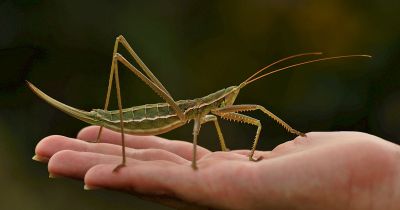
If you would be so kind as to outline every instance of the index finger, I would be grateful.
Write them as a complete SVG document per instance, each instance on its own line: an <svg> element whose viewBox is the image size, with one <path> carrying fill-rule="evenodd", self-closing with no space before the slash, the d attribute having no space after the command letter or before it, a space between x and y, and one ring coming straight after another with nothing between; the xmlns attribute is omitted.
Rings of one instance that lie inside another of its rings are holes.
<svg viewBox="0 0 400 210"><path fill-rule="evenodd" d="M154 136L137 136L125 134L125 143L127 147L138 149L147 149L151 148L158 149L162 149L176 154L188 160L192 160L192 152L193 146L191 143L182 141L174 140L168 140L160 137ZM84 128L78 133L77 138L82 140L89 141L96 141L100 126L90 126ZM104 128L101 134L100 142L121 145L121 134L117 132L109 130ZM210 151L202 147L198 146L197 149L197 158L201 158L205 155L211 153Z"/></svg>

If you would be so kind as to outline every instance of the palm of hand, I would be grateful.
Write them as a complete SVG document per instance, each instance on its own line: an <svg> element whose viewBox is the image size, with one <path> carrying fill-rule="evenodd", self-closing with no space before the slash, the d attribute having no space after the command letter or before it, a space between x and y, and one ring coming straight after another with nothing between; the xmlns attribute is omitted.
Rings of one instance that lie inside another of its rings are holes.
<svg viewBox="0 0 400 210"><path fill-rule="evenodd" d="M248 160L247 155L249 151L211 152L203 148L198 148L198 162L199 170L194 171L190 166L192 147L190 143L178 141L169 141L156 137L127 136L127 166L122 168L116 173L112 173L113 168L121 161L119 144L120 134L106 130L102 134L103 143L93 144L60 136L51 136L44 139L36 146L37 157L41 160L50 159L48 164L49 172L54 175L83 179L88 188L104 188L125 191L141 195L156 195L152 199L165 204L181 208L190 208L197 205L222 209L363 209L370 208L399 209L399 170L400 150L398 146L371 135L352 132L309 133L307 138L298 137L294 140L280 145L270 152L256 152L256 156L264 156L263 160L255 163ZM78 139L90 141L96 138L98 127L87 127L79 133Z"/></svg>

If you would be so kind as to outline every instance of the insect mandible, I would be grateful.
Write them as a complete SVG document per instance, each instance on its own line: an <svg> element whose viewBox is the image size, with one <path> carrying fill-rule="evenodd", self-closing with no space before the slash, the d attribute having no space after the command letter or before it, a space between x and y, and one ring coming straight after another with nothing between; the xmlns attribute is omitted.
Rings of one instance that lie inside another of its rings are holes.
<svg viewBox="0 0 400 210"><path fill-rule="evenodd" d="M189 100L174 100L172 96L162 84L142 61L122 35L116 38L114 46L111 68L109 78L105 104L103 109L94 109L89 112L74 108L64 104L50 97L27 81L27 83L31 90L41 98L53 106L74 117L90 124L100 126L96 142L99 142L103 127L116 131L121 132L122 148L122 162L112 171L116 171L126 164L125 146L124 133L139 135L157 135L170 131L186 124L191 121L194 121L193 132L193 145L192 168L197 170L196 157L196 149L199 132L202 124L209 122L213 122L216 128L222 151L228 151L217 117L234 121L246 123L257 126L257 130L249 156L249 160L254 161L259 161L263 157L253 158L258 141L262 126L259 120L240 113L242 112L260 110L277 122L289 132L301 136L305 136L305 134L294 129L267 109L260 105L252 104L234 104L240 90L244 87L261 78L274 73L305 64L328 60L351 57L372 57L368 55L351 55L328 57L310 60L294 64L284 67L262 74L262 72L279 63L297 57L323 54L319 52L304 53L293 55L279 60L272 63L259 70L238 85L222 89L203 97ZM123 109L122 104L118 68L118 63L121 63L130 70L145 83L165 101L165 103L147 104ZM141 68L145 74L140 71L123 57L118 51L120 44L127 50ZM110 95L114 80L117 94L118 110L108 111Z"/></svg>

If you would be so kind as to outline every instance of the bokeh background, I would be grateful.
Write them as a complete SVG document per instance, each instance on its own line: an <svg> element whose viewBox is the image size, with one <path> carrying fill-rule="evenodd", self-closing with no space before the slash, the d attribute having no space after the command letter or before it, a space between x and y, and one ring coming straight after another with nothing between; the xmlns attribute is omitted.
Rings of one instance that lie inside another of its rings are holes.
<svg viewBox="0 0 400 210"><path fill-rule="evenodd" d="M263 105L301 131L325 131L352 130L370 133L400 144L400 61L400 1L375 0L367 1L291 1L287 0L255 1L164 1L160 0L140 1L69 1L15 0L0 2L0 209L168 209L122 193L105 191L84 191L82 182L64 179L49 180L45 165L31 161L37 141L49 135L58 134L73 137L85 124L58 111L36 97L26 86L24 80L29 80L51 96L67 104L86 110L103 107L114 41L117 35L123 34L143 60L176 99L187 99L199 97L228 86L238 84L258 69L278 59L293 54L320 50L327 55L359 54L371 54L373 59L355 58L312 64L271 76L255 83L242 90L236 103L253 103ZM162 101L132 73L121 70L123 103L125 107ZM262 120L263 130L258 149L270 150L277 145L295 137L260 113L256 112L251 115ZM230 149L250 148L256 127L222 121L222 128ZM213 150L218 150L217 136L211 123L202 127L199 144ZM191 140L191 124L162 136L175 139ZM114 93L112 106L116 108Z"/></svg>

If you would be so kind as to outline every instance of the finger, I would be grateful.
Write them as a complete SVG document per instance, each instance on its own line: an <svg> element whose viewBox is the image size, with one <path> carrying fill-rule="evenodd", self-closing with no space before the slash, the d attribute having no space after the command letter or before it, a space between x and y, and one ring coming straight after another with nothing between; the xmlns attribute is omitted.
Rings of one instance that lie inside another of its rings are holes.
<svg viewBox="0 0 400 210"><path fill-rule="evenodd" d="M121 156L121 146L112 144L98 143L90 143L62 136L58 136L50 136L45 138L39 142L35 150L36 154L40 157L44 157L48 159L56 153L62 150L70 150L84 152L89 152L117 156ZM174 162L182 164L188 161L179 156L173 153L164 150L158 149L139 149L126 148L126 157L145 161L150 160L165 160Z"/></svg>
<svg viewBox="0 0 400 210"><path fill-rule="evenodd" d="M245 155L249 155L250 151L251 150L246 150L242 149L244 150L233 150L229 151L229 152L237 154Z"/></svg>
<svg viewBox="0 0 400 210"><path fill-rule="evenodd" d="M62 151L58 152L51 157L49 161L48 166L49 173L56 177L59 176L63 177L67 177L79 179L83 179L87 171L91 168L99 164L111 164L114 168L108 172L113 174L113 169L122 162L122 158L118 156L102 154L87 152L82 152L67 150ZM126 166L135 165L142 161L130 158L126 158ZM169 161L161 160L157 160L165 166L175 164L175 163Z"/></svg>
<svg viewBox="0 0 400 210"><path fill-rule="evenodd" d="M201 170L205 170L202 168L206 168L211 166L216 165L222 162L231 162L231 165L239 163L237 162L246 163L250 162L248 156L246 155L239 154L232 152L214 152L210 154L205 156L199 161L198 162L198 166Z"/></svg>
<svg viewBox="0 0 400 210"><path fill-rule="evenodd" d="M192 170L190 167L186 166L171 165L167 166L163 163L154 161L144 164L138 161L136 164L132 164L126 167L120 168L116 174L111 172L116 166L112 164L103 164L95 166L88 171L85 176L85 184L90 187L112 188L113 189L132 191L139 193L158 195L172 195L170 188L167 184L168 180L176 182L178 174L173 171L182 171L182 169L187 170ZM180 176L183 180L187 176Z"/></svg>
<svg viewBox="0 0 400 210"><path fill-rule="evenodd" d="M325 144L337 143L337 141L330 141L335 139L338 140L338 134L340 133L344 134L346 139L347 137L347 132L308 132L305 137L299 136L292 140L288 141L285 142L279 145L272 150L272 155L276 155L289 154L307 149Z"/></svg>
<svg viewBox="0 0 400 210"><path fill-rule="evenodd" d="M317 147L325 146L329 146L335 144L349 143L355 141L371 139L375 140L380 138L371 135L359 132L339 131L341 132L311 132L307 133L305 137L298 136L294 139L281 144L272 150L272 156L278 155L289 154L301 151L305 149L311 149Z"/></svg>
<svg viewBox="0 0 400 210"><path fill-rule="evenodd" d="M233 150L228 152L238 154L241 154L239 155L249 156L250 152L250 150ZM272 151L262 151L256 150L254 154L255 157L263 156L263 158L264 158L269 155L269 153Z"/></svg>
<svg viewBox="0 0 400 210"><path fill-rule="evenodd" d="M111 164L116 165L121 162L121 158L117 156L108 155L93 153L72 151L70 150L64 150L54 154L50 159L48 165L48 169L50 176L55 177L68 177L78 179L83 179L87 171L92 167L98 164L102 164L107 163Z"/></svg>
<svg viewBox="0 0 400 210"><path fill-rule="evenodd" d="M164 139L156 136L137 136L125 134L125 139L127 144L134 148L142 149L143 148L147 148L162 147L164 143ZM121 145L121 133L110 130L106 128L103 128L100 138L100 142ZM87 141L96 141L100 126L89 126L82 129L78 132L77 137L79 139Z"/></svg>
<svg viewBox="0 0 400 210"><path fill-rule="evenodd" d="M192 153L193 145L190 143L182 141L167 140L156 136L139 136L129 135L125 134L125 143L127 147L136 148L136 149L153 148L162 149L176 154L180 156L185 159L190 160L192 159ZM104 128L101 135L101 142L119 145L121 144L121 134ZM92 141L96 140L99 130L99 126L90 126L82 129L78 134L78 138L87 141ZM198 159L211 152L210 151L202 147L197 146L197 157Z"/></svg>
<svg viewBox="0 0 400 210"><path fill-rule="evenodd" d="M60 148L63 148L71 142L63 141L68 137L66 137L59 135L52 135L46 137L39 141L35 148L35 154L33 158L31 159L41 162L48 162L52 155L53 155L57 152L60 151Z"/></svg>
<svg viewBox="0 0 400 210"><path fill-rule="evenodd" d="M240 200L237 196L238 195L245 200L254 196L247 184L237 184L240 183L246 183L249 181L247 177L251 177L250 167L242 167L245 165L249 166L251 164L231 164L233 162L223 161L218 164L207 167L200 167L199 170L194 170L186 165L171 164L167 165L163 164L158 161L145 162L141 161L123 168L116 173L110 173L114 166L109 164L103 164L92 167L85 175L85 185L90 189L103 188L142 194L164 196L172 196L191 203L196 203L202 205L225 209L234 205ZM218 166L224 169L216 168Z"/></svg>

